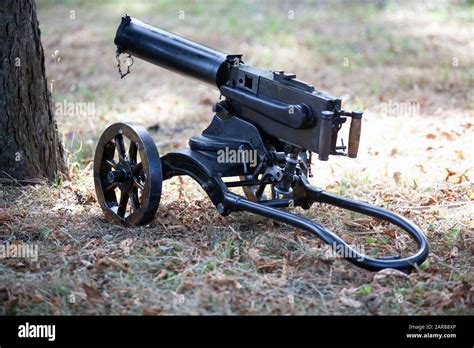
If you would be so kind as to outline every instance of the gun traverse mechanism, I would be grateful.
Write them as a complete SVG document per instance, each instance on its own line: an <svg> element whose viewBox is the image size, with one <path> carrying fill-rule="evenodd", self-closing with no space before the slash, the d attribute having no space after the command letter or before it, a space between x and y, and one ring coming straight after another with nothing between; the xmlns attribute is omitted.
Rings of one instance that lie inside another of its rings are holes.
<svg viewBox="0 0 474 348"><path fill-rule="evenodd" d="M428 254L427 239L417 226L403 217L385 209L328 193L309 184L308 179L311 174L311 154L317 153L319 160L326 161L332 154L357 158L361 131L362 112L342 110L341 100L318 90L312 85L297 79L295 75L279 71L260 70L244 64L241 54L226 54L124 15L116 33L117 59L121 77L126 76L121 72L119 55L126 54L192 78L218 89L223 97L213 107L214 116L209 126L199 135L189 139L189 148L171 152L161 157L151 137L145 128L135 123L116 123L108 127L98 142L94 162L94 179L97 197L107 219L126 226L143 225L152 221L160 201L162 181L180 175L189 175L198 182L222 215L244 210L280 221L311 232L328 244L350 262L369 270L392 268L408 271L425 260ZM399 256L369 257L355 250L341 238L319 223L278 208L299 206L307 210L315 202L324 203L381 219L396 225L410 234L418 245L418 251L413 255L403 258ZM339 129L350 119L350 124L347 145L337 145ZM229 188L242 187L244 196L232 193ZM237 181L223 180L231 177L239 177Z"/></svg>

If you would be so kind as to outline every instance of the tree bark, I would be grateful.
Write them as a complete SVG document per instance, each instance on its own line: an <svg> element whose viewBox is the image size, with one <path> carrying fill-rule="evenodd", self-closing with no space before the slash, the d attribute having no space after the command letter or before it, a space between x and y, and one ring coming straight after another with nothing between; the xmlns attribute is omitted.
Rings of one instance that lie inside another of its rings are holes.
<svg viewBox="0 0 474 348"><path fill-rule="evenodd" d="M44 55L41 43L35 4L33 0L0 0L0 177L12 177L19 180L27 180L41 178L52 180L61 172L65 172L63 149L58 133L53 111L45 72Z"/></svg>

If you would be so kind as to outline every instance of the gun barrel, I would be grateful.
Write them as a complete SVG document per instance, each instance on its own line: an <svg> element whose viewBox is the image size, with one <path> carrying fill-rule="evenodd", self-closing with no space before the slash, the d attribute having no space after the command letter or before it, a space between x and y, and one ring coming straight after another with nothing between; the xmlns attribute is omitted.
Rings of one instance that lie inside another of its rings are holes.
<svg viewBox="0 0 474 348"><path fill-rule="evenodd" d="M114 41L120 53L128 53L154 64L175 72L192 77L218 88L223 83L224 75L224 64L227 58L227 54L197 43L161 29L153 27L128 16L123 16Z"/></svg>

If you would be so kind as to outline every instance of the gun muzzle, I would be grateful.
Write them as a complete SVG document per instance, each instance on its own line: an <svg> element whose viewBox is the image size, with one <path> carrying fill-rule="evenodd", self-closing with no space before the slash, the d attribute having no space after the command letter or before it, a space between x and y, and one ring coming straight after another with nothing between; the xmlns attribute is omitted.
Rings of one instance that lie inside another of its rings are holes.
<svg viewBox="0 0 474 348"><path fill-rule="evenodd" d="M361 133L362 111L353 111L352 116L349 133L348 150L348 157L353 158L357 157L359 146Z"/></svg>
<svg viewBox="0 0 474 348"><path fill-rule="evenodd" d="M213 86L219 88L223 81L224 77L224 63L226 62L228 55L221 52L166 31L146 24L138 20L128 16L124 16L118 28L114 42L116 45L119 53L127 53L172 71L195 78Z"/></svg>

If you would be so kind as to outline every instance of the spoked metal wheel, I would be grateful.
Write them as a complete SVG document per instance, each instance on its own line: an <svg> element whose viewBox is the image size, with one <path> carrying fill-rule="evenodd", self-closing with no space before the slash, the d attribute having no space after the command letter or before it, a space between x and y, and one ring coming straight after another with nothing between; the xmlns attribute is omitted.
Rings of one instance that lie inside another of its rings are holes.
<svg viewBox="0 0 474 348"><path fill-rule="evenodd" d="M98 143L94 160L94 183L97 197L106 218L113 223L122 224L126 226L143 225L148 223L152 220L159 205L162 187L162 171L159 153L151 136L144 127L136 123L117 123L110 126L104 131Z"/></svg>

